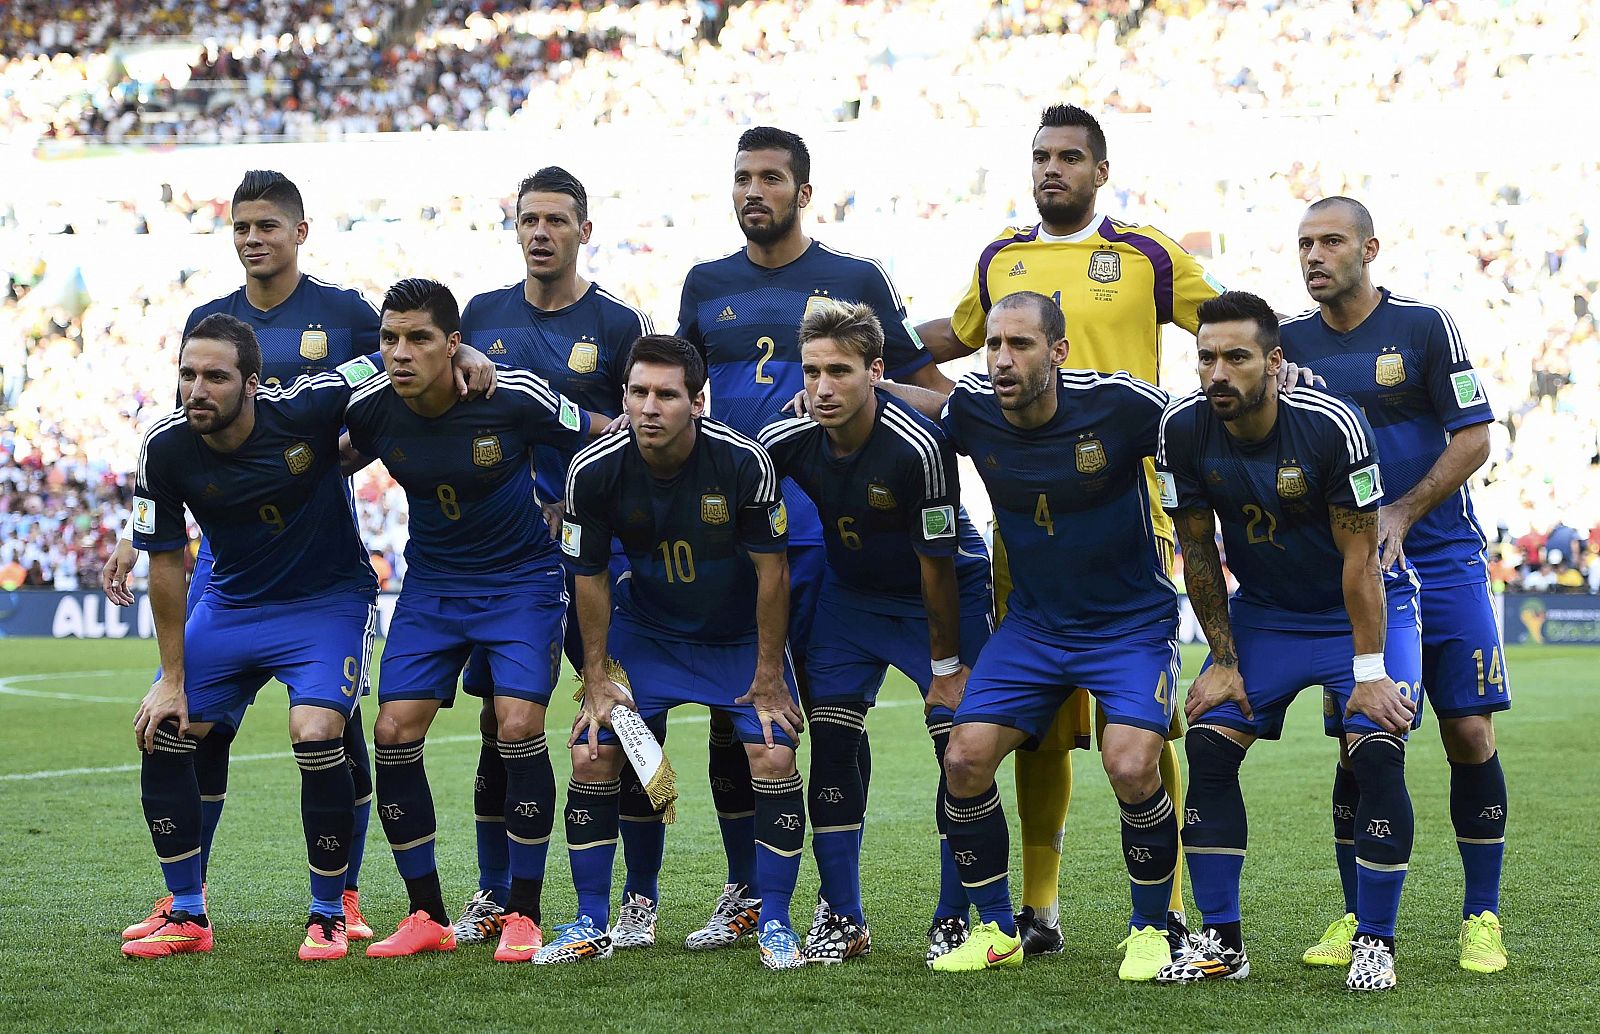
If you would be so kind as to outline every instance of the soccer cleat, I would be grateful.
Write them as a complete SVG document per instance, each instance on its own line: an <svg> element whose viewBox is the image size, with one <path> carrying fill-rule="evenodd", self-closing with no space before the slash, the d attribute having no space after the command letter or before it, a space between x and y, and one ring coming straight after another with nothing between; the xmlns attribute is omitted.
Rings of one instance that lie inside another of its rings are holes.
<svg viewBox="0 0 1600 1034"><path fill-rule="evenodd" d="M494 901L489 891L481 890L472 895L452 928L458 944L470 944L481 943L498 936L503 925L504 908Z"/></svg>
<svg viewBox="0 0 1600 1034"><path fill-rule="evenodd" d="M829 918L833 914L830 904L819 894L817 904L815 908L811 925L808 929L804 942L808 945L820 935Z"/></svg>
<svg viewBox="0 0 1600 1034"><path fill-rule="evenodd" d="M952 917L936 917L928 929L928 946L925 958L926 963L931 969L936 959L960 947L969 937L968 919L964 916Z"/></svg>
<svg viewBox="0 0 1600 1034"><path fill-rule="evenodd" d="M847 916L830 912L820 928L808 933L802 953L802 961L806 963L834 964L868 954L871 947L871 934L864 925Z"/></svg>
<svg viewBox="0 0 1600 1034"><path fill-rule="evenodd" d="M152 933L165 923L165 917L171 912L174 899L170 893L155 901L147 918L125 928L122 932L122 940L133 940L145 937ZM205 895L205 885L202 884L202 900Z"/></svg>
<svg viewBox="0 0 1600 1034"><path fill-rule="evenodd" d="M1119 968L1118 976L1122 981L1145 982L1152 981L1173 962L1167 932L1152 926L1132 929L1129 934L1117 947L1126 949L1124 958Z"/></svg>
<svg viewBox="0 0 1600 1034"><path fill-rule="evenodd" d="M306 934L298 950L298 957L303 961L317 961L344 958L348 953L347 923L345 919L312 913L305 924Z"/></svg>
<svg viewBox="0 0 1600 1034"><path fill-rule="evenodd" d="M798 968L807 961L802 955L799 936L780 919L768 920L761 930L758 938L761 960L764 967L770 970L784 970Z"/></svg>
<svg viewBox="0 0 1600 1034"><path fill-rule="evenodd" d="M124 942L121 947L122 953L128 957L155 958L182 953L209 953L213 946L213 930L209 925L201 926L190 913L180 911L163 913L160 926L142 937Z"/></svg>
<svg viewBox="0 0 1600 1034"><path fill-rule="evenodd" d="M1347 989L1354 991L1377 991L1391 989L1397 984L1393 950L1380 939L1370 935L1358 934L1351 942L1352 960L1346 983Z"/></svg>
<svg viewBox="0 0 1600 1034"><path fill-rule="evenodd" d="M451 929L431 919L426 912L418 910L402 920L395 933L380 941L375 941L366 947L367 957L401 957L425 953L454 951L458 943Z"/></svg>
<svg viewBox="0 0 1600 1034"><path fill-rule="evenodd" d="M1495 973L1506 968L1509 960L1505 950L1501 925L1497 915L1487 910L1463 921L1460 936L1461 950L1459 964L1462 969L1479 973Z"/></svg>
<svg viewBox="0 0 1600 1034"><path fill-rule="evenodd" d="M1193 983L1210 980L1240 980L1249 976L1250 968L1247 954L1242 947L1237 950L1223 946L1215 931L1204 927L1199 933L1192 933L1188 942L1154 978L1160 983Z"/></svg>
<svg viewBox="0 0 1600 1034"><path fill-rule="evenodd" d="M1347 967L1351 964L1351 941L1355 935L1357 927L1357 917L1352 913L1347 913L1341 918L1330 923L1319 941L1303 952L1302 961L1307 965Z"/></svg>
<svg viewBox="0 0 1600 1034"><path fill-rule="evenodd" d="M1048 921L1037 915L1033 907L1025 905L1015 918L1018 936L1021 940L1024 954L1030 957L1060 953L1064 950L1064 940L1058 921Z"/></svg>
<svg viewBox="0 0 1600 1034"><path fill-rule="evenodd" d="M375 933L362 915L359 905L359 891L351 889L343 891L342 902L344 908L345 930L348 940L352 941L371 940Z"/></svg>
<svg viewBox="0 0 1600 1034"><path fill-rule="evenodd" d="M529 918L518 913L506 913L497 947L493 956L495 961L513 963L531 961L543 944L542 930Z"/></svg>
<svg viewBox="0 0 1600 1034"><path fill-rule="evenodd" d="M996 921L979 924L961 945L934 960L930 967L937 972L971 972L989 969L1022 965L1025 953L1021 936L1004 934Z"/></svg>
<svg viewBox="0 0 1600 1034"><path fill-rule="evenodd" d="M620 950L653 947L656 941L658 910L656 903L643 895L628 893L618 912L617 919L609 932L613 948Z"/></svg>
<svg viewBox="0 0 1600 1034"><path fill-rule="evenodd" d="M741 939L754 933L757 929L761 899L744 897L747 887L737 884L726 884L712 915L702 928L691 933L685 940L685 947L691 950L708 950L731 946Z"/></svg>
<svg viewBox="0 0 1600 1034"><path fill-rule="evenodd" d="M613 953L613 943L606 931L598 927L589 916L580 915L573 923L558 925L555 939L541 947L533 957L533 962L537 965L571 963L609 958Z"/></svg>
<svg viewBox="0 0 1600 1034"><path fill-rule="evenodd" d="M1174 956L1188 943L1190 932L1187 927L1185 913L1180 910L1169 910L1167 914L1166 936L1170 951Z"/></svg>

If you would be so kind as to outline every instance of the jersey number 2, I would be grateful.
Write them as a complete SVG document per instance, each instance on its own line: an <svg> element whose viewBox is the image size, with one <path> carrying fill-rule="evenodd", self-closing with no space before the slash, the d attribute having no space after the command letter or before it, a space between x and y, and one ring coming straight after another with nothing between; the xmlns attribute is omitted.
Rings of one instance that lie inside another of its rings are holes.
<svg viewBox="0 0 1600 1034"><path fill-rule="evenodd" d="M774 378L769 374L764 373L764 365L773 358L775 347L775 340L769 336L762 336L756 343L756 347L764 350L764 354L757 360L754 376L754 382L760 384L774 384Z"/></svg>

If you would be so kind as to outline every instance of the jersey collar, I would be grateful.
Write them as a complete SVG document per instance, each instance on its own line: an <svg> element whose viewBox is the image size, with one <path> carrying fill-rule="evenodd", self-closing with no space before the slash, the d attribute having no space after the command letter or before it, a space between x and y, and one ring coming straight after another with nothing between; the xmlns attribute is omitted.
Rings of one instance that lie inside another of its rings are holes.
<svg viewBox="0 0 1600 1034"><path fill-rule="evenodd" d="M1071 234L1065 235L1054 235L1045 230L1042 222L1038 225L1037 240L1042 242L1061 243L1077 243L1085 240L1099 232L1105 219L1100 213L1095 212L1085 227Z"/></svg>

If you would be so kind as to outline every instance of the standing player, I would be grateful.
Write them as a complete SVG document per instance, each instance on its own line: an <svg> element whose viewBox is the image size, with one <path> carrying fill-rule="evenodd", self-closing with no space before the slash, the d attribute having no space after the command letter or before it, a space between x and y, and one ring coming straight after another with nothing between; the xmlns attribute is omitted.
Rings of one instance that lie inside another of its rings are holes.
<svg viewBox="0 0 1600 1034"><path fill-rule="evenodd" d="M923 324L917 329L936 362L962 357L984 345L986 316L994 302L1013 292L1029 290L1050 296L1065 313L1071 345L1067 367L1109 374L1123 370L1151 384L1159 383L1161 330L1169 322L1195 333L1197 306L1222 289L1186 251L1154 227L1121 223L1097 212L1097 192L1108 181L1110 167L1105 136L1095 117L1073 105L1046 107L1032 142L1033 197L1041 220L1029 228L1006 228L979 256L971 285L951 318ZM1088 698L1080 693L1070 698L1059 719L1036 747L1016 754L1017 801L1023 846L1022 928L1025 951L1031 955L1061 951L1064 943L1059 927L1060 855L1072 784L1071 749L1089 746ZM1012 584L1004 539L994 536L996 608L1003 618ZM1168 745L1162 756L1162 781L1181 814L1182 781L1175 747ZM1181 870L1174 885L1168 920L1175 947L1183 941ZM1158 505L1151 514L1170 566L1173 537L1171 521ZM1153 486L1153 465L1146 470Z"/></svg>
<svg viewBox="0 0 1600 1034"><path fill-rule="evenodd" d="M613 417L621 413L622 365L633 340L654 330L647 316L578 273L578 255L593 233L584 184L561 167L548 166L521 180L516 190L516 239L525 267L523 279L504 288L480 294L469 301L461 317L462 338L496 362L540 376L557 392L588 410ZM458 943L478 943L498 932L510 889L509 845L500 814L508 775L497 746L495 693L485 650L474 650L464 673L463 691L483 699L480 723L483 737L474 790L480 888L467 903L453 928ZM638 880L634 871L658 869L665 832L661 813L652 808L630 767L623 772L624 849L629 876L613 939L616 948L653 945L659 891L655 883ZM535 448L536 487L551 524L557 527L568 459L547 447ZM582 665L576 617L568 608L566 654L576 670ZM574 591L568 574L567 592Z"/></svg>
<svg viewBox="0 0 1600 1034"><path fill-rule="evenodd" d="M247 173L232 197L233 245L247 278L241 289L193 309L183 329L186 338L205 317L223 312L252 326L262 353L261 383L268 387L287 385L303 374L325 371L377 349L378 314L359 292L331 285L299 271L299 250L310 232L301 195L296 185L279 171L256 170ZM355 829L344 903L350 939L366 939L372 935L359 910L358 883L372 798L371 770L358 705L345 729L345 750L356 785ZM230 746L243 710L203 738L194 759L202 797L202 872L208 868L209 854L225 802ZM131 607L133 600L126 585L134 560L131 526L102 574L104 589L113 603ZM191 611L211 580L212 556L209 540L202 538L187 598ZM493 368L474 352L467 352L458 365L457 384L464 392L467 380L480 381ZM153 930L171 903L165 897L157 902L148 918L123 930L125 940L144 936Z"/></svg>
<svg viewBox="0 0 1600 1034"><path fill-rule="evenodd" d="M1491 715L1510 707L1510 684L1488 582L1485 542L1465 483L1487 458L1492 410L1454 322L1442 309L1374 287L1370 269L1380 250L1369 211L1356 200L1334 196L1311 205L1299 225L1298 249L1305 285L1319 307L1282 323L1285 357L1315 370L1333 390L1348 394L1364 409L1376 435L1391 501L1379 510L1380 561L1387 570L1410 557L1422 581L1423 653L1422 683L1436 715L1451 774L1450 810L1465 877L1459 965L1472 972L1495 973L1508 965L1498 911L1506 828L1507 793ZM1360 792L1347 759L1341 757L1333 790L1334 836L1347 911L1303 957L1311 964L1349 965L1347 946L1356 917L1355 857L1350 822Z"/></svg>
<svg viewBox="0 0 1600 1034"><path fill-rule="evenodd" d="M799 215L811 200L810 153L801 137L778 128L758 127L746 131L737 142L732 189L733 207L747 246L728 256L692 267L682 288L678 333L699 348L705 358L711 389L711 405L719 421L752 438L803 388L798 337L801 319L817 299L860 302L870 306L885 331L885 375L946 393L950 384L932 364L910 325L901 299L879 263L834 250L806 235ZM709 775L729 865L727 883L711 919L685 942L692 949L724 947L754 930L754 917L761 903L746 896L754 874L753 803L743 752L726 724L712 722ZM788 645L802 671L823 566L823 539L815 508L802 492L786 484L785 499L791 515L789 562L792 591ZM860 737L863 780L871 775L868 739Z"/></svg>
<svg viewBox="0 0 1600 1034"><path fill-rule="evenodd" d="M928 962L958 946L966 938L968 903L945 838L943 760L954 710L977 654L989 637L992 604L985 547L961 506L955 451L934 424L877 386L883 371L883 329L869 306L825 301L811 306L798 331L810 419L781 420L760 434L780 476L790 477L817 505L828 555L807 657L812 730L809 808L822 896L832 907L803 948L806 962L838 962L865 953L871 946L861 907L860 860L865 794L857 753L866 718L891 665L916 682L926 699L926 720L941 773L936 808L940 837L941 885L929 938Z"/></svg>
<svg viewBox="0 0 1600 1034"><path fill-rule="evenodd" d="M1059 369L1069 350L1062 311L1048 296L1019 291L991 307L985 351L989 374L964 376L945 406L942 424L958 449L971 456L990 493L999 527L1018 559L1010 607L979 659L958 708L946 758L948 835L958 869L981 922L962 946L932 961L935 971L954 972L1022 964L1023 948L1012 914L1008 880L1009 832L994 778L1005 755L1043 736L1074 689L1089 689L1107 716L1100 756L1120 806L1122 845L1134 908L1119 978L1147 982L1171 961L1166 914L1178 860L1178 824L1173 803L1159 778L1158 763L1173 715L1179 660L1176 641L1177 599L1151 519L1144 459L1154 454L1164 393L1123 373L1111 376Z"/></svg>
<svg viewBox="0 0 1600 1034"><path fill-rule="evenodd" d="M658 738L664 738L668 709L683 703L701 703L727 715L748 756L755 800L756 891L761 899L760 952L765 967L784 970L803 963L788 913L804 844L805 800L794 752L801 723L784 646L789 596L786 548L787 517L772 462L758 444L703 416L705 369L694 346L680 338L650 335L636 342L627 361L625 407L632 428L580 452L568 475L562 547L577 578L578 610L584 649L584 704L573 731L573 772L566 809L567 836L579 916L537 954L535 963L560 963L609 957L612 947L605 926L618 824L618 776L624 759L608 726L613 705L636 709ZM607 570L614 538L621 540L632 573L613 587Z"/></svg>
<svg viewBox="0 0 1600 1034"><path fill-rule="evenodd" d="M354 395L347 416L351 445L363 457L380 458L407 493L411 522L406 579L390 627L380 680L380 708L375 727L379 812L410 899L409 915L391 937L368 946L368 955L388 957L454 948L434 858L436 822L423 759L425 735L440 707L453 703L458 675L470 650L483 649L493 676L499 753L509 778L500 806L503 834L510 843L511 888L496 961L528 962L542 942L539 896L555 808L555 783L545 739L545 711L559 672L567 600L559 560L526 471L537 447L572 454L601 423L531 373L505 371L495 399L459 404L449 365L460 340L457 304L448 289L433 280L409 279L395 284L384 298L379 338L385 373L371 378Z"/></svg>
<svg viewBox="0 0 1600 1034"><path fill-rule="evenodd" d="M1378 570L1378 505L1384 494L1371 428L1349 400L1311 388L1277 389L1282 359L1276 315L1263 299L1230 291L1199 307L1198 354L1202 391L1172 402L1163 418L1158 453L1163 505L1175 513L1189 592L1212 653L1185 700L1190 787L1187 854L1194 894L1205 925L1158 977L1163 983L1245 978L1251 970L1241 934L1240 881L1247 843L1246 812L1238 776L1246 751L1259 738L1278 739L1287 705L1308 685L1324 686L1326 724L1340 736L1361 789L1354 817L1359 902L1348 988L1363 991L1393 988L1395 922L1413 838L1412 809L1404 778L1404 742L1413 717L1421 659L1416 576L1405 564L1386 588ZM1239 591L1228 600L1214 535L1218 520Z"/></svg>
<svg viewBox="0 0 1600 1034"><path fill-rule="evenodd" d="M311 901L300 959L329 959L346 954L344 901L354 826L355 786L343 742L344 727L362 690L376 625L376 581L352 520L339 463L339 434L351 388L371 366L364 360L278 388L260 388L261 352L248 324L218 313L200 321L186 337L179 355L180 410L158 421L147 433L138 464L134 517L135 547L150 551L150 596L163 667L135 717L135 731L142 749L142 807L172 900L155 931L123 943L123 954L141 958L211 950L213 939L202 892L201 795L194 764L196 747L217 725L230 728L267 680L276 677L288 687L290 736L302 783L301 810L310 869ZM213 544L214 568L203 594L184 618L185 505Z"/></svg>

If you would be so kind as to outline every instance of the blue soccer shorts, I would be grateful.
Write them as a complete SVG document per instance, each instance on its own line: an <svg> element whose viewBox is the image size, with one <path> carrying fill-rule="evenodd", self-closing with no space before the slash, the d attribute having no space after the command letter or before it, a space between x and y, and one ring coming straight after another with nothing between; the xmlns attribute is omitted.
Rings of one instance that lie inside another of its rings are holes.
<svg viewBox="0 0 1600 1034"><path fill-rule="evenodd" d="M1051 644L1029 633L1008 614L983 648L954 719L955 724L988 723L1017 729L1029 737L1023 747L1034 748L1050 728L1063 703L1078 688L1088 689L1105 714L1107 724L1127 725L1155 732L1165 738L1175 709L1181 663L1176 640L1159 635Z"/></svg>
<svg viewBox="0 0 1600 1034"><path fill-rule="evenodd" d="M741 743L766 743L754 706L733 702L748 691L756 668L758 644L712 644L680 642L647 636L625 624L613 620L608 635L608 653L622 668L640 716L649 724L658 728L671 708L684 704L701 704L728 716ZM782 674L795 705L799 707L799 695L792 663L786 652ZM773 725L773 743L794 747L796 743L780 727ZM609 729L600 730L599 742L615 744L619 741Z"/></svg>
<svg viewBox="0 0 1600 1034"><path fill-rule="evenodd" d="M315 705L335 710L348 718L367 682L367 670L377 626L377 611L369 596L346 594L284 604L229 605L208 594L202 597L189 616L185 630L185 681L191 722L215 722L237 730L240 718L259 690L273 677L287 685L290 706Z"/></svg>
<svg viewBox="0 0 1600 1034"><path fill-rule="evenodd" d="M1501 711L1511 708L1511 688L1493 600L1486 582L1431 588L1423 586L1421 598L1422 636L1422 681L1430 708L1442 719Z"/></svg>
<svg viewBox="0 0 1600 1034"><path fill-rule="evenodd" d="M494 694L547 705L560 675L562 644L567 613L567 596L561 570L553 568L535 574L536 584L516 593L465 597L439 596L404 589L397 603L380 669L379 702L407 699L436 699L451 707L457 691L457 678L470 653L480 652Z"/></svg>

